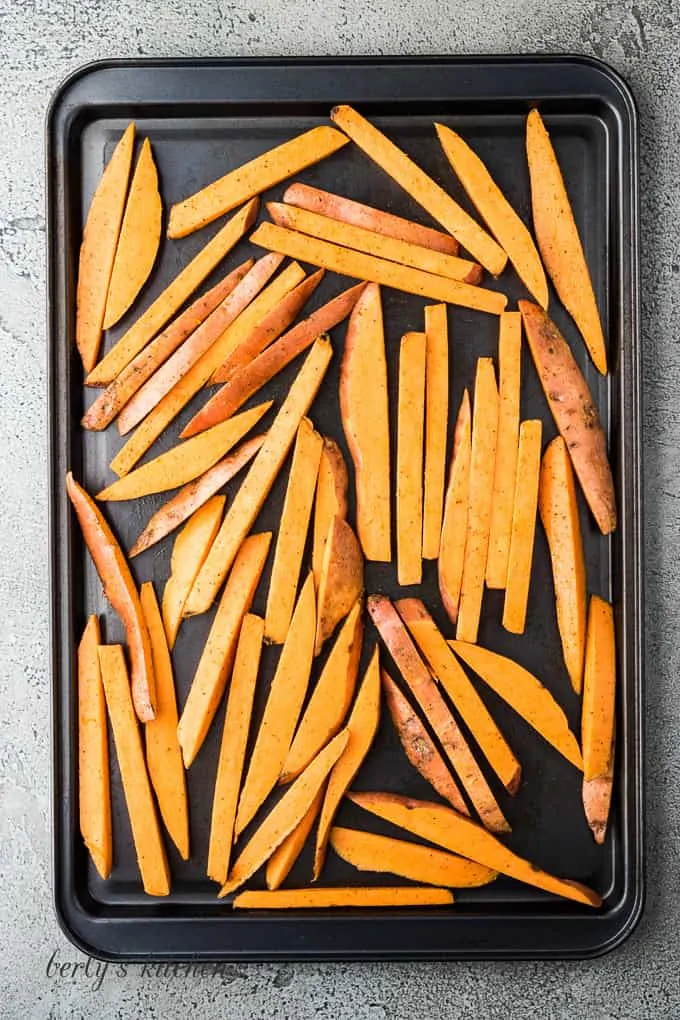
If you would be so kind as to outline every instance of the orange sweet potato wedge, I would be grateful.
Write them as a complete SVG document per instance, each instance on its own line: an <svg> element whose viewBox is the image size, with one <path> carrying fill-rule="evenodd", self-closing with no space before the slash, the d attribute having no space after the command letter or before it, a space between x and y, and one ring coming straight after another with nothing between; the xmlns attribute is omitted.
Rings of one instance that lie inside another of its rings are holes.
<svg viewBox="0 0 680 1020"><path fill-rule="evenodd" d="M91 496L77 483L70 472L66 475L66 488L80 525L84 539L103 585L105 595L120 617L125 628L131 664L131 681L134 706L140 721L147 722L155 717L155 687L151 646L142 608L135 583L124 555L110 527Z"/></svg>
<svg viewBox="0 0 680 1020"><path fill-rule="evenodd" d="M453 895L450 890L431 887L405 886L388 887L351 886L347 887L323 887L266 891L247 890L234 898L233 905L234 909L259 909L263 910L280 909L299 909L364 908L423 906L443 906L453 903Z"/></svg>
<svg viewBox="0 0 680 1020"><path fill-rule="evenodd" d="M413 332L404 335L400 342L397 423L396 505L397 566L398 583L402 586L420 584L422 577L423 486L426 368L426 335Z"/></svg>
<svg viewBox="0 0 680 1020"><path fill-rule="evenodd" d="M110 777L106 707L99 663L100 628L98 616L92 614L88 621L78 648L78 757L79 822L81 834L95 866L102 880L108 878L112 864L112 843Z"/></svg>
<svg viewBox="0 0 680 1020"><path fill-rule="evenodd" d="M448 354L449 342L446 305L440 304L425 307L426 365L425 421L424 474L423 489L423 525L422 554L424 559L437 559L440 551L446 466L449 395L449 361Z"/></svg>
<svg viewBox="0 0 680 1020"><path fill-rule="evenodd" d="M324 643L333 632L338 623L348 614L363 592L364 584L364 563L360 545L353 530L344 518L336 515L330 525L324 550L319 581L317 623L315 654L319 654Z"/></svg>
<svg viewBox="0 0 680 1020"><path fill-rule="evenodd" d="M265 876L267 890L277 890L285 880L300 854L308 838L320 812L324 795L324 789L323 784L307 812L296 826L276 849L267 862Z"/></svg>
<svg viewBox="0 0 680 1020"><path fill-rule="evenodd" d="M457 622L466 550L469 507L469 488L471 445L471 414L469 392L465 389L456 423L452 460L445 497L438 561L438 583L443 606L453 625Z"/></svg>
<svg viewBox="0 0 680 1020"><path fill-rule="evenodd" d="M587 821L597 844L604 843L610 810L614 771L615 731L616 658L613 610L610 604L597 596L592 596L589 609L587 643L586 647L582 715L582 733L584 772L582 797Z"/></svg>
<svg viewBox="0 0 680 1020"><path fill-rule="evenodd" d="M344 458L338 444L332 439L324 437L317 481L315 500L313 530L312 567L316 589L319 589L324 550L332 521L337 516L346 518L347 508L348 473Z"/></svg>
<svg viewBox="0 0 680 1020"><path fill-rule="evenodd" d="M505 629L516 634L524 633L533 559L541 456L542 432L542 422L536 419L521 422L519 433L515 491L503 614L502 622Z"/></svg>

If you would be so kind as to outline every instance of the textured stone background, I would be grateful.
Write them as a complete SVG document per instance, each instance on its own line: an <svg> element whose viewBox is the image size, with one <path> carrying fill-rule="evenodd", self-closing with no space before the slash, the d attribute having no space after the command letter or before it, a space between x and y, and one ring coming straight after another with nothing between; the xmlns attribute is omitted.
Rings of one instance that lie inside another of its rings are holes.
<svg viewBox="0 0 680 1020"><path fill-rule="evenodd" d="M37 1018L199 1017L362 1018L424 1017L564 1020L676 1020L680 1015L680 841L680 777L678 667L678 556L680 448L680 365L677 343L680 332L680 9L676 0L473 0L461 5L430 0L249 1L243 5L207 0L148 0L144 3L94 0L0 0L0 557L0 764L0 1015L7 1020ZM644 345L648 708L647 783L649 894L646 914L634 937L613 956L588 964L257 966L226 967L213 974L152 974L130 965L125 975L84 961L58 931L51 904L48 817L49 761L49 698L47 656L47 534L45 396L43 140L45 104L62 77L87 60L113 56L515 52L574 51L604 57L630 80L641 112L642 309Z"/></svg>

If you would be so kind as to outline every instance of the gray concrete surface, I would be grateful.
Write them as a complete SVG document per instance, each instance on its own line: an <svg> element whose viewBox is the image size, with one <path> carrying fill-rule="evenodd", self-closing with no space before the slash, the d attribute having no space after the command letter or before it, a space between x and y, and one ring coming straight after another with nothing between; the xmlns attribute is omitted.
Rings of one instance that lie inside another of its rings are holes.
<svg viewBox="0 0 680 1020"><path fill-rule="evenodd" d="M0 529L0 918L0 1015L8 1020L38 1018L202 1017L357 1018L427 1017L563 1020L676 1020L680 1015L680 840L680 718L678 628L680 489L680 236L680 11L676 0L479 0L449 5L431 0L249 1L243 5L205 0L148 0L144 3L95 0L0 0ZM617 954L589 964L275 966L226 967L213 974L154 974L130 965L125 973L86 962L59 933L51 905L48 817L49 707L47 652L47 517L45 483L45 395L43 138L45 106L59 79L83 62L106 56L510 52L575 51L604 57L630 80L639 101L642 131L642 292L644 352L648 679L647 807L648 813L648 907L638 931Z"/></svg>

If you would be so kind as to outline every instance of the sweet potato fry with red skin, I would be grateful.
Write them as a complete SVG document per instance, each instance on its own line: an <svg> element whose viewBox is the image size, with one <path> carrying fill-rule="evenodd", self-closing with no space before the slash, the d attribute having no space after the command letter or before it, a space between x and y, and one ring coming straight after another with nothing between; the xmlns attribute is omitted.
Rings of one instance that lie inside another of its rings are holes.
<svg viewBox="0 0 680 1020"><path fill-rule="evenodd" d="M69 471L66 477L67 493L78 518L84 539L103 585L105 595L120 617L125 627L131 664L131 689L135 710L140 721L147 722L155 718L155 690L151 644L137 588L124 555L110 527L92 498L74 479Z"/></svg>

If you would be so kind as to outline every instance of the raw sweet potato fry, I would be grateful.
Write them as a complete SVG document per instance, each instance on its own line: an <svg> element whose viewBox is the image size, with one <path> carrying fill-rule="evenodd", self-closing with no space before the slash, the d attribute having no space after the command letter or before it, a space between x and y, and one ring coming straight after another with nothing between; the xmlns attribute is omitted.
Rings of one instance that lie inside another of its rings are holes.
<svg viewBox="0 0 680 1020"><path fill-rule="evenodd" d="M318 755L288 789L267 816L238 857L227 880L218 895L222 897L232 892L246 881L273 853L289 833L293 831L309 810L330 771L342 754L348 744L348 733L346 729L338 734Z"/></svg>
<svg viewBox="0 0 680 1020"><path fill-rule="evenodd" d="M99 431L107 427L137 391L157 369L217 307L232 291L253 265L255 260L249 259L234 270L207 292L199 297L147 345L98 396L81 420L82 427Z"/></svg>
<svg viewBox="0 0 680 1020"><path fill-rule="evenodd" d="M111 469L119 475L125 475L131 469L192 398L207 382L216 368L241 337L246 335L261 316L267 313L300 279L303 273L299 266L292 264L271 282L204 354L159 402L141 423L133 435L112 460Z"/></svg>
<svg viewBox="0 0 680 1020"><path fill-rule="evenodd" d="M530 232L505 197L480 158L456 132L441 124L434 125L443 150L468 195L482 218L507 255L525 286L543 308L548 307L548 287L542 263Z"/></svg>
<svg viewBox="0 0 680 1020"><path fill-rule="evenodd" d="M182 530L176 537L171 556L170 572L162 597L162 613L168 644L171 650L174 646L182 619L184 607L194 581L200 568L206 557L221 523L226 498L220 494L211 498L191 516Z"/></svg>
<svg viewBox="0 0 680 1020"><path fill-rule="evenodd" d="M574 477L566 445L562 437L558 436L547 447L543 457L539 486L539 511L549 547L554 585L558 628L561 640L564 660L574 691L581 694L586 640L586 580L584 555Z"/></svg>
<svg viewBox="0 0 680 1020"><path fill-rule="evenodd" d="M410 598L396 601L395 605L418 647L424 656L433 675L441 684L506 790L511 794L516 793L521 779L521 769L520 764L438 628L420 599Z"/></svg>
<svg viewBox="0 0 680 1020"><path fill-rule="evenodd" d="M426 366L425 433L423 499L423 525L422 554L424 559L438 559L441 538L445 477L449 396L448 331L446 305L439 304L425 307Z"/></svg>
<svg viewBox="0 0 680 1020"><path fill-rule="evenodd" d="M69 498L77 515L84 539L103 585L105 595L122 620L125 629L131 664L131 681L133 702L140 721L147 722L154 718L155 706L155 690L152 655L149 637L137 589L125 557L105 518L90 495L74 479L69 471L66 476L66 487Z"/></svg>
<svg viewBox="0 0 680 1020"><path fill-rule="evenodd" d="M401 150L373 125L350 106L336 106L331 113L332 120L372 159L438 222L459 241L464 248L493 275L499 275L505 267L507 256L500 246L437 184Z"/></svg>
<svg viewBox="0 0 680 1020"><path fill-rule="evenodd" d="M158 176L149 140L145 137L131 181L121 226L108 290L103 328L107 329L114 325L132 305L152 270L159 248L162 212L162 201L158 188Z"/></svg>
<svg viewBox="0 0 680 1020"><path fill-rule="evenodd" d="M517 880L574 901L596 907L602 903L597 893L578 882L554 877L510 851L495 837L475 822L442 805L416 800L388 793L353 793L348 795L351 801L368 811L428 841Z"/></svg>
<svg viewBox="0 0 680 1020"><path fill-rule="evenodd" d="M330 828L341 800L360 767L372 744L378 727L380 708L380 675L379 650L376 646L365 673L346 727L348 734L347 746L330 773L317 830L313 879L318 880L324 864Z"/></svg>
<svg viewBox="0 0 680 1020"><path fill-rule="evenodd" d="M149 778L138 724L133 707L123 648L119 645L99 646L99 659L102 679L115 747L136 853L144 890L150 896L167 896L170 891L170 875Z"/></svg>
<svg viewBox="0 0 680 1020"><path fill-rule="evenodd" d="M524 633L533 558L541 457L542 425L541 420L527 420L520 424L514 504L503 615L503 625L505 629L517 634Z"/></svg>
<svg viewBox="0 0 680 1020"><path fill-rule="evenodd" d="M418 882L443 887L476 887L486 885L497 877L496 871L453 854L394 838L353 829L334 827L330 835L331 846L340 857L360 870L382 873L387 872Z"/></svg>
<svg viewBox="0 0 680 1020"><path fill-rule="evenodd" d="M582 795L586 818L597 843L602 844L605 839L611 801L614 771L616 662L614 619L612 605L597 596L592 596L589 609L582 712L582 734L584 773Z"/></svg>
<svg viewBox="0 0 680 1020"><path fill-rule="evenodd" d="M170 319L247 231L256 219L258 208L258 200L254 199L235 214L183 269L107 353L86 378L86 386L109 385Z"/></svg>
<svg viewBox="0 0 680 1020"><path fill-rule="evenodd" d="M286 189L283 198L285 203L325 215L344 223L362 227L388 237L414 244L450 255L458 255L459 245L455 238L448 234L419 224L415 222L352 200L296 181Z"/></svg>
<svg viewBox="0 0 680 1020"><path fill-rule="evenodd" d="M535 235L545 265L561 301L574 320L581 333L595 365L603 375L607 372L606 346L592 283L572 209L554 149L538 110L534 109L528 114L526 132L526 146L530 180L533 218Z"/></svg>
<svg viewBox="0 0 680 1020"><path fill-rule="evenodd" d="M332 349L329 341L317 340L290 389L227 514L213 546L196 580L187 604L187 611L191 614L204 612L210 607L226 576L242 541L249 531L263 504L294 440L299 423L309 410L323 379L332 355Z"/></svg>
<svg viewBox="0 0 680 1020"><path fill-rule="evenodd" d="M315 647L315 654L319 654L324 643L333 632L336 626L350 611L364 590L364 563L359 542L351 527L344 518L337 516L332 520L327 537L321 567L318 591L317 629Z"/></svg>
<svg viewBox="0 0 680 1020"><path fill-rule="evenodd" d="M282 511L272 567L265 617L265 639L274 644L282 644L286 638L294 607L315 492L322 445L321 437L307 418L303 418L298 429Z"/></svg>
<svg viewBox="0 0 680 1020"><path fill-rule="evenodd" d="M583 770L582 756L575 737L569 729L566 716L551 694L538 679L514 661L475 644L469 644L458 641L450 641L450 646L459 657L500 697L577 769Z"/></svg>
<svg viewBox="0 0 680 1020"><path fill-rule="evenodd" d="M528 342L541 384L557 427L565 441L579 482L592 513L602 533L606 535L615 530L617 522L614 485L607 455L605 434L601 425L596 404L568 345L555 325L543 310L529 302L519 301Z"/></svg>
<svg viewBox="0 0 680 1020"><path fill-rule="evenodd" d="M204 741L228 681L243 618L249 610L265 563L271 540L271 533L262 533L246 537L239 550L223 593L190 688L178 725L178 737L182 750L185 766L190 766Z"/></svg>
<svg viewBox="0 0 680 1020"><path fill-rule="evenodd" d="M95 367L100 345L107 298L124 211L133 152L135 127L132 122L125 131L104 171L95 191L85 223L79 259L77 290L76 343L86 373Z"/></svg>
<svg viewBox="0 0 680 1020"><path fill-rule="evenodd" d="M422 297L492 314L500 314L508 302L504 294L468 283L450 279L361 252L291 230L265 221L250 236L251 242L264 248L345 275L387 286Z"/></svg>
<svg viewBox="0 0 680 1020"><path fill-rule="evenodd" d="M491 516L486 571L486 585L492 589L502 589L506 586L516 478L520 414L521 322L521 315L517 312L504 312L500 318L498 358L499 362L499 414Z"/></svg>
<svg viewBox="0 0 680 1020"><path fill-rule="evenodd" d="M402 746L409 761L440 795L462 814L469 815L468 807L458 785L440 754L421 719L385 669L382 669L382 683L387 705Z"/></svg>
<svg viewBox="0 0 680 1020"><path fill-rule="evenodd" d="M354 695L361 653L363 636L362 601L358 600L340 630L297 728L284 763L279 781L284 784L297 777L316 755L341 728Z"/></svg>
<svg viewBox="0 0 680 1020"><path fill-rule="evenodd" d="M269 202L267 209L273 221L279 226L363 253L449 279L461 281L475 285L481 282L482 270L477 263L421 247L412 243L386 237L363 227L340 222L330 217L282 203Z"/></svg>
<svg viewBox="0 0 680 1020"><path fill-rule="evenodd" d="M314 584L310 572L301 590L268 694L267 701L254 746L239 802L234 834L237 838L253 818L278 781L292 741L308 688L312 664L316 618Z"/></svg>
<svg viewBox="0 0 680 1020"><path fill-rule="evenodd" d="M342 423L355 471L357 533L367 560L389 562L391 558L390 481L390 442L386 354L380 291L377 285L369 284L362 293L352 312L347 330L340 372L339 394Z"/></svg>
<svg viewBox="0 0 680 1020"><path fill-rule="evenodd" d="M495 467L498 420L498 393L495 381L493 363L490 358L479 358L477 365L474 399L468 497L468 520L464 564L457 622L457 635L459 639L473 642L477 641L487 560Z"/></svg>
<svg viewBox="0 0 680 1020"><path fill-rule="evenodd" d="M265 877L268 891L278 889L286 878L299 856L319 814L324 799L324 789L323 784L307 812L296 826L276 849L267 862Z"/></svg>
<svg viewBox="0 0 680 1020"><path fill-rule="evenodd" d="M189 822L185 774L181 751L177 737L178 714L172 664L163 622L152 582L142 584L140 596L152 648L156 686L156 717L145 725L146 761L150 778L165 827L183 859L187 860L189 856Z"/></svg>
<svg viewBox="0 0 680 1020"><path fill-rule="evenodd" d="M266 437L262 434L244 441L234 452L227 455L206 471L197 479L185 485L154 514L130 550L129 554L132 558L151 547L175 530L198 510L228 482L252 460Z"/></svg>
<svg viewBox="0 0 680 1020"><path fill-rule="evenodd" d="M78 648L78 763L79 821L81 834L95 866L102 880L108 878L112 865L111 801L106 708L99 664L100 627L98 617L92 614L89 618Z"/></svg>
<svg viewBox="0 0 680 1020"><path fill-rule="evenodd" d="M423 469L426 367L426 334L411 332L402 337L400 349L397 421L396 522L398 583L402 585L420 584L422 577L423 495Z"/></svg>
<svg viewBox="0 0 680 1020"><path fill-rule="evenodd" d="M237 206L335 152L347 143L346 137L331 127L324 125L313 128L266 152L237 168L171 208L168 229L168 238L180 238L208 224Z"/></svg>
<svg viewBox="0 0 680 1020"><path fill-rule="evenodd" d="M347 509L348 474L344 458L337 443L332 439L324 437L317 481L315 500L313 530L312 568L317 592L319 588L324 551L331 524L336 516L346 519Z"/></svg>
<svg viewBox="0 0 680 1020"><path fill-rule="evenodd" d="M221 885L226 881L230 862L236 812L250 726L264 633L264 621L256 615L246 614L243 619L237 645L232 677L228 696L216 775L212 809L207 870L208 877Z"/></svg>
<svg viewBox="0 0 680 1020"><path fill-rule="evenodd" d="M169 450L120 478L98 494L97 499L118 501L133 499L179 487L191 482L213 466L255 426L271 407L272 401L267 401L238 415L197 436L179 443Z"/></svg>
<svg viewBox="0 0 680 1020"><path fill-rule="evenodd" d="M471 416L469 392L465 389L456 423L451 468L445 497L438 563L438 583L443 606L453 625L457 621L464 566L468 527L470 462L471 454Z"/></svg>
<svg viewBox="0 0 680 1020"><path fill-rule="evenodd" d="M118 425L121 434L126 434L144 418L180 381L214 344L220 341L225 331L234 326L229 335L239 328L235 324L248 306L252 306L255 300L281 264L281 258L270 260L266 257L254 263L246 275L203 322L136 392L119 416ZM259 308L262 300L254 307Z"/></svg>
<svg viewBox="0 0 680 1020"><path fill-rule="evenodd" d="M430 887L406 886L387 887L350 886L346 887L322 887L268 891L247 890L234 898L233 905L234 909L304 909L400 907L434 905L448 905L453 903L453 895L449 890Z"/></svg>
<svg viewBox="0 0 680 1020"><path fill-rule="evenodd" d="M421 708L476 810L487 827L497 832L509 832L510 828L455 719L449 710L427 668L421 659L396 610L387 597L372 595L367 599L367 608L373 621L409 688Z"/></svg>

